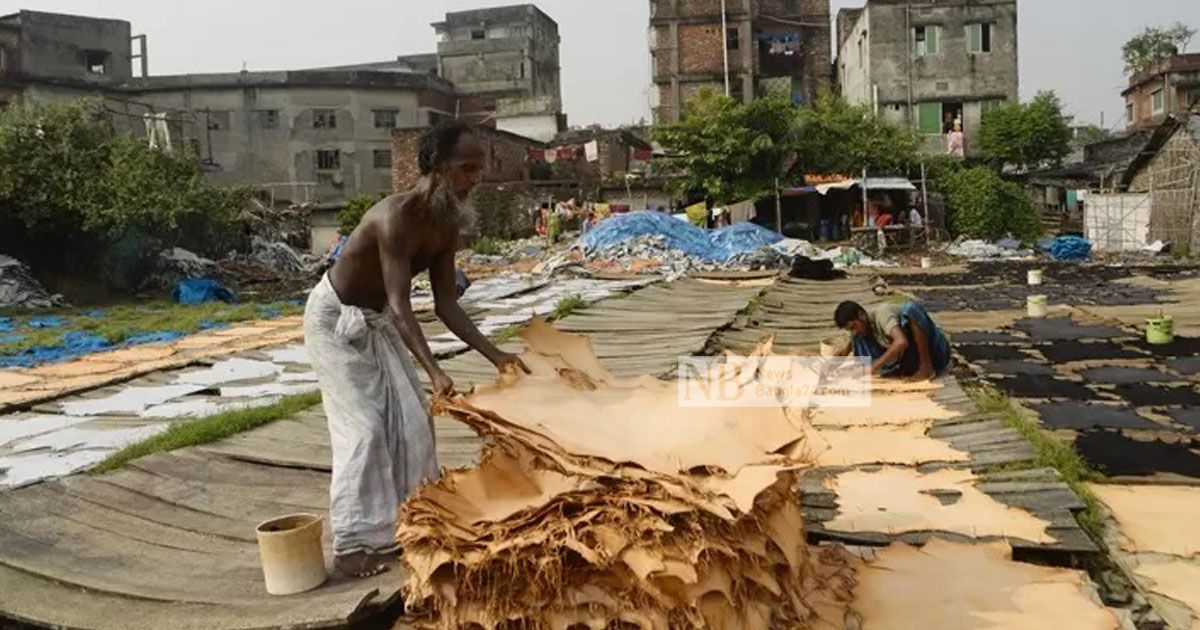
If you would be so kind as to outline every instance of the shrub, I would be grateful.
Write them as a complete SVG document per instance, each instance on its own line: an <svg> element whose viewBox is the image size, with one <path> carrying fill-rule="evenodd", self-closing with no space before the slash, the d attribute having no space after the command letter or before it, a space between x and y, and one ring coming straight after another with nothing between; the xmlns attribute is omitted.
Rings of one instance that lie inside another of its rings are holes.
<svg viewBox="0 0 1200 630"><path fill-rule="evenodd" d="M347 236L357 227L365 213L380 201L386 197L386 193L378 193L376 194L366 194L350 198L337 216L340 234Z"/></svg>
<svg viewBox="0 0 1200 630"><path fill-rule="evenodd" d="M1031 202L1018 185L1005 181L991 169L984 167L976 167L949 174L938 181L938 188L945 196L949 212L951 230L957 236L994 240L1009 234L1027 241L1037 238L1043 231L1040 218L1034 210Z"/></svg>

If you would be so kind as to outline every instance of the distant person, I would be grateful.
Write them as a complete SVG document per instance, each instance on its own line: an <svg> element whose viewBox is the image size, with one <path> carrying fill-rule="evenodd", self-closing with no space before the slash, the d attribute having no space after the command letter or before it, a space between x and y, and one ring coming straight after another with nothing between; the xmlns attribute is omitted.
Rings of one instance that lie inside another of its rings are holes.
<svg viewBox="0 0 1200 630"><path fill-rule="evenodd" d="M909 214L909 223L910 227L917 229L923 228L924 224L924 220L920 212L916 207L911 207Z"/></svg>
<svg viewBox="0 0 1200 630"><path fill-rule="evenodd" d="M956 156L961 158L965 157L965 135L964 135L961 121L956 120L951 130L947 135L947 152L949 155Z"/></svg>
<svg viewBox="0 0 1200 630"><path fill-rule="evenodd" d="M945 372L950 362L950 342L925 309L917 302L911 300L902 304L887 301L867 309L853 301L842 302L836 309L834 316L836 326L851 333L851 340L839 355L864 357L872 359L872 374L885 377L903 377L915 380L928 380Z"/></svg>

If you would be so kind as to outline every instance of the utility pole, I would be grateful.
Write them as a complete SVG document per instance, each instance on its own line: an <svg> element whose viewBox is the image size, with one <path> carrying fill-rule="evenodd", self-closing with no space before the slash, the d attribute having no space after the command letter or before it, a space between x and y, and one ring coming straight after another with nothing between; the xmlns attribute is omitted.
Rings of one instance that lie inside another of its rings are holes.
<svg viewBox="0 0 1200 630"><path fill-rule="evenodd" d="M776 221L777 231L781 236L783 235L782 226L781 194L781 190L778 176L775 180L776 202Z"/></svg>
<svg viewBox="0 0 1200 630"><path fill-rule="evenodd" d="M726 98L731 95L730 85L729 62L728 36L726 7L726 0L721 0L721 22L722 26L721 33L723 48L724 76L724 91Z"/></svg>

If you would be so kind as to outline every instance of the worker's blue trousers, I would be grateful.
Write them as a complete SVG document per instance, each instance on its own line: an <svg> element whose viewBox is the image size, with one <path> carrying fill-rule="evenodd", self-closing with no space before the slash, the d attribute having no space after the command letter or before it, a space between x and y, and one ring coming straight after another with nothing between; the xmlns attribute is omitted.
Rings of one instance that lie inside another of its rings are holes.
<svg viewBox="0 0 1200 630"><path fill-rule="evenodd" d="M924 307L914 301L908 301L901 308L900 325L909 341L909 345L900 359L882 369L882 376L895 377L910 376L917 373L920 368L920 356L917 344L913 337L912 326L918 326L923 330L928 341L934 373L941 374L949 367L951 354L949 340L932 319ZM877 359L885 353L886 349L871 336L864 337L855 335L852 340L852 346L855 356Z"/></svg>

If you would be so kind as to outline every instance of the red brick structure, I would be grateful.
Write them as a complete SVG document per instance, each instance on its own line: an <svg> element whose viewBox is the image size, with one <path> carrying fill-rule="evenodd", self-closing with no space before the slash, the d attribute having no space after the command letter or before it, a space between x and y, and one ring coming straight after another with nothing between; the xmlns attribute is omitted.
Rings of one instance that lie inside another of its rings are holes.
<svg viewBox="0 0 1200 630"><path fill-rule="evenodd" d="M485 157L485 169L482 181L489 183L508 183L528 180L528 155L530 149L545 147L540 142L488 127L477 127L476 132L484 145ZM396 129L392 135L392 173L393 189L398 192L410 189L419 180L418 154L421 137L428 129L418 128L414 129Z"/></svg>
<svg viewBox="0 0 1200 630"><path fill-rule="evenodd" d="M819 89L831 83L832 71L829 42L831 34L829 0L726 0L723 32L721 0L651 0L651 49L658 100L654 113L657 121L676 121L684 104L702 89L724 92L726 57L728 62L730 95L744 102L767 95L786 97L798 104L814 97Z"/></svg>
<svg viewBox="0 0 1200 630"><path fill-rule="evenodd" d="M1151 129L1162 123L1168 116L1185 114L1193 104L1200 100L1200 52L1176 56L1154 64L1136 73L1130 78L1129 87L1122 93L1126 102L1126 123L1129 130Z"/></svg>

